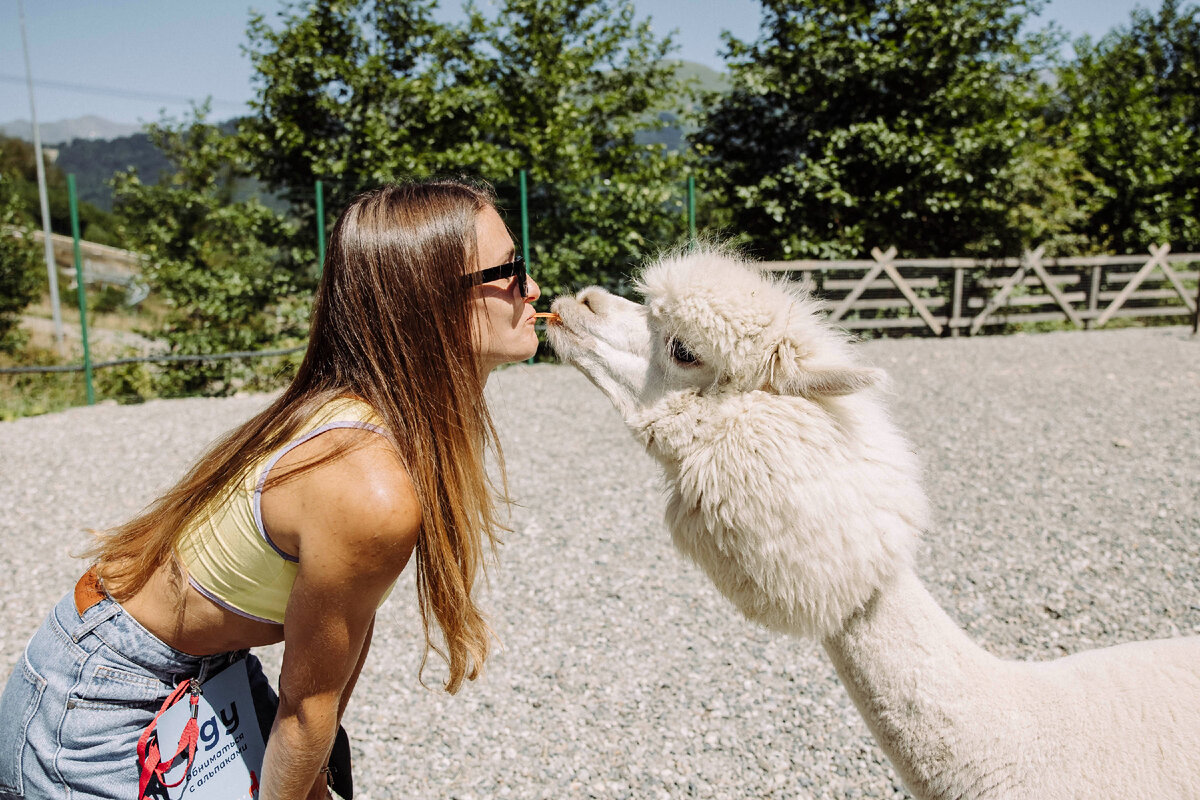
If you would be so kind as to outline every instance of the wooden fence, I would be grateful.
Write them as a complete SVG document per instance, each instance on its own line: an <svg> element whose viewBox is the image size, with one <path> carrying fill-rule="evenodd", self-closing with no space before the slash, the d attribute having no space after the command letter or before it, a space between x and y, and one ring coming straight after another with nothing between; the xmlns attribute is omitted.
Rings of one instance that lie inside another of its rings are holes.
<svg viewBox="0 0 1200 800"><path fill-rule="evenodd" d="M936 335L976 334L1028 323L1063 322L1076 328L1100 328L1117 318L1177 317L1190 322L1200 301L1195 286L1200 277L1200 253L1170 254L1170 244L1151 246L1149 255L1062 257L1046 257L1041 247L1016 259L900 259L895 248L872 250L872 260L791 261L763 263L765 270L794 273L830 308L829 319L848 329L871 330L898 329L925 329Z"/></svg>
<svg viewBox="0 0 1200 800"><path fill-rule="evenodd" d="M142 268L142 257L133 252L92 242L81 240L82 271L86 285L107 284L127 286L137 278ZM74 242L73 237L51 233L51 239L54 258L61 274L73 281L75 277L74 268ZM23 238L21 230L11 225L0 229L0 235L8 235ZM32 237L40 248L45 239L42 230L33 230Z"/></svg>

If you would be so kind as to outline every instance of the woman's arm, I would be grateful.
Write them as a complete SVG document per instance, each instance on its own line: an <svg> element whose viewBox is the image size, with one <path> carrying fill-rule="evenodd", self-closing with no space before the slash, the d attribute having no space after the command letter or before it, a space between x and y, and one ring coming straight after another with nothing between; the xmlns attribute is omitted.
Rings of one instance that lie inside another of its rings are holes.
<svg viewBox="0 0 1200 800"><path fill-rule="evenodd" d="M340 719L358 676L369 645L376 608L409 559L420 528L420 510L406 473L391 453L378 446L366 446L271 490L274 525L291 527L291 540L298 542L299 568L284 619L284 655L279 681L280 704L264 758L261 800L326 797L319 771L327 762Z"/></svg>
<svg viewBox="0 0 1200 800"><path fill-rule="evenodd" d="M374 617L371 623L360 651L357 663L342 693L337 714L337 721L340 726L351 696L361 672L370 648L374 625Z"/></svg>

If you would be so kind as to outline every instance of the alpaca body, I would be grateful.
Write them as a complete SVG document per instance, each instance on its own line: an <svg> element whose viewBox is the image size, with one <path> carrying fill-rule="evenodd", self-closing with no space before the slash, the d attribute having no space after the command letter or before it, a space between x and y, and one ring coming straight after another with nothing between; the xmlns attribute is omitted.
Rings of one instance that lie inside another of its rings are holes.
<svg viewBox="0 0 1200 800"><path fill-rule="evenodd" d="M666 521L676 547L704 570L715 585L749 618L777 631L820 638L868 727L917 797L1057 800L1061 798L1200 797L1200 636L1111 647L1038 664L1000 660L981 649L938 606L911 569L910 548L927 515L912 456L870 392L820 402L751 391L723 404L714 414L698 414L695 394L672 395L633 418L633 430L665 467L669 490ZM1196 747L1180 754L1177 744L1188 740Z"/></svg>
<svg viewBox="0 0 1200 800"><path fill-rule="evenodd" d="M553 303L562 325L550 327L552 345L609 396L636 437L663 466L670 493L665 518L674 542L747 617L771 629L821 640L864 720L913 793L920 798L1037 799L1200 798L1200 637L1127 644L1040 663L1007 662L985 653L955 625L921 585L912 567L914 544L929 520L916 457L891 421L874 387L883 374L856 364L844 336L824 323L811 300L721 252L699 252L654 264L643 276L644 307L594 288Z"/></svg>
<svg viewBox="0 0 1200 800"><path fill-rule="evenodd" d="M1200 798L1200 637L1139 642L1080 653L1043 663L1000 660L982 650L953 623L911 571L905 570L885 585L843 628L822 642L851 697L877 741L917 798L1064 800L1068 798Z"/></svg>

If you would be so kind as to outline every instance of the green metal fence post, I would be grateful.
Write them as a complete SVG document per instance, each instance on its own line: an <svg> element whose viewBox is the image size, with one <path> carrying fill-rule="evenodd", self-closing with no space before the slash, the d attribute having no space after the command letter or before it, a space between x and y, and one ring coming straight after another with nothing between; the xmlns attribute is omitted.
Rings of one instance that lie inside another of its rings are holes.
<svg viewBox="0 0 1200 800"><path fill-rule="evenodd" d="M528 191L526 170L522 169L519 173L520 206L521 218L522 252L526 262L526 269L529 270L531 256L530 252L529 231ZM530 364L534 363L535 357L530 357L526 363Z"/></svg>
<svg viewBox="0 0 1200 800"><path fill-rule="evenodd" d="M522 251L528 269L531 259L529 236L529 221L527 175L526 170L522 169L519 173L520 205L521 217L522 247Z"/></svg>
<svg viewBox="0 0 1200 800"><path fill-rule="evenodd" d="M80 240L81 241L75 174L68 174L69 208L73 239L73 251L77 285L77 295L80 317L81 336L83 349L87 404L94 405L95 400L91 359L87 327L87 306L82 264Z"/></svg>
<svg viewBox="0 0 1200 800"><path fill-rule="evenodd" d="M689 244L693 249L696 245L697 241L696 230L696 208L695 179L694 175L689 174L687 182L687 189Z"/></svg>
<svg viewBox="0 0 1200 800"><path fill-rule="evenodd" d="M324 209L323 182L319 179L315 181L315 195L318 247L318 272L322 272L325 258L325 218Z"/></svg>

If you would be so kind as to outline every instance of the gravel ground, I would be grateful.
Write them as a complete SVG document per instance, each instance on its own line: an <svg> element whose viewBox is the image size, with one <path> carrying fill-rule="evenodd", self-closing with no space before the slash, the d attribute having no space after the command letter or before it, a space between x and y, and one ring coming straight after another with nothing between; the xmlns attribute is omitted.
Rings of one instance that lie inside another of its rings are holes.
<svg viewBox="0 0 1200 800"><path fill-rule="evenodd" d="M907 798L817 645L764 632L743 620L671 547L661 520L662 495L655 466L634 443L605 399L570 367L516 366L494 375L490 388L508 462L512 495L520 501L484 599L503 644L484 677L452 698L437 690L439 669L426 670L427 691L415 679L422 643L410 574L381 611L373 650L348 716L361 798ZM1136 639L1200 633L1200 343L1185 327L966 339L875 341L861 345L866 358L893 375L895 415L922 455L936 520L921 545L919 571L948 612L989 650L1011 658L1038 659ZM84 529L119 522L177 476L208 440L265 404L262 396L87 408L0 424L0 608L6 623L0 637L4 678L43 615L83 569L70 555L86 543ZM262 653L270 673L279 667L279 647Z"/></svg>

